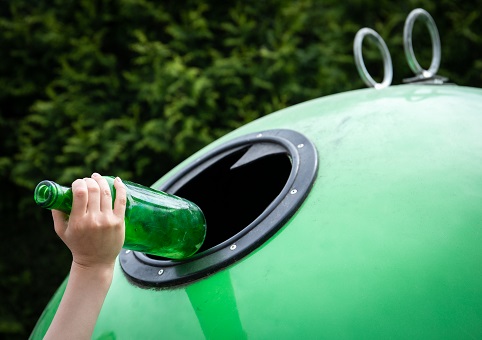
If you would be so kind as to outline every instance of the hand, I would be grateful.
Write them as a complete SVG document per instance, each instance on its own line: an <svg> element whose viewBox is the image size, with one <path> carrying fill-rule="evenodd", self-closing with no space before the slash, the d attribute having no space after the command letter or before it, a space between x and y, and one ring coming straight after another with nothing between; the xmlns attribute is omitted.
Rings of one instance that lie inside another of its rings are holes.
<svg viewBox="0 0 482 340"><path fill-rule="evenodd" d="M60 211L52 210L55 231L72 252L73 264L88 269L108 269L113 268L115 260L121 249L124 242L125 232L124 216L126 205L126 190L121 180L117 177L113 183L116 190L116 199L112 208L112 198L110 189L106 180L95 172L91 178L78 179L72 183L73 203L70 217Z"/></svg>
<svg viewBox="0 0 482 340"><path fill-rule="evenodd" d="M78 179L72 183L73 203L70 217L60 211L52 210L55 231L72 252L73 260L67 286L57 311L44 339L90 339L101 308L113 278L115 260L124 242L125 232L124 216L126 207L126 190L121 180L117 177L113 183L116 190L116 199L112 208L112 198L108 182L98 174L94 173L91 178Z"/></svg>

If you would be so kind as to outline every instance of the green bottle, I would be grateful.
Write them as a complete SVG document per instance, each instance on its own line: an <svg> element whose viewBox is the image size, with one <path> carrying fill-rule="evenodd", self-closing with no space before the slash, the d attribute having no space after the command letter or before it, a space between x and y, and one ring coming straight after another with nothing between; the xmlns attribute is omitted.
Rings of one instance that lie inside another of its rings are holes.
<svg viewBox="0 0 482 340"><path fill-rule="evenodd" d="M206 224L204 215L197 205L185 199L128 181L123 181L126 187L127 201L125 216L125 237L124 248L172 259L185 259L198 251L204 240L206 232ZM54 182L45 180L38 184L34 193L34 199L39 206L48 209L55 209L70 214L72 206L72 189L62 186ZM115 196L114 177L104 176L110 187L114 202Z"/></svg>

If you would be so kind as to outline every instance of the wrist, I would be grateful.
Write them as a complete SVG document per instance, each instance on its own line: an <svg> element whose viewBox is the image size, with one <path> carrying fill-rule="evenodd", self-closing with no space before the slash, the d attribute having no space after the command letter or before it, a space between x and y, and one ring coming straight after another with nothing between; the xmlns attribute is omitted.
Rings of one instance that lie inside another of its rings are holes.
<svg viewBox="0 0 482 340"><path fill-rule="evenodd" d="M90 266L85 265L77 262L73 259L70 274L71 277L76 277L86 280L90 281L95 280L98 284L103 285L109 287L112 281L114 269L114 263L110 264L98 264Z"/></svg>

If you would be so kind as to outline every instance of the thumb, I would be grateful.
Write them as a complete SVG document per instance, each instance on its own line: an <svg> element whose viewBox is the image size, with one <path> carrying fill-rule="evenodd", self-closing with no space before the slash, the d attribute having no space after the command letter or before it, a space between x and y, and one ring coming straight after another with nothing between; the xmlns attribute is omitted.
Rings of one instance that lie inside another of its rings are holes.
<svg viewBox="0 0 482 340"><path fill-rule="evenodd" d="M60 211L56 210L52 210L52 214L54 225L55 232L56 232L58 236L62 238L67 228L68 215Z"/></svg>

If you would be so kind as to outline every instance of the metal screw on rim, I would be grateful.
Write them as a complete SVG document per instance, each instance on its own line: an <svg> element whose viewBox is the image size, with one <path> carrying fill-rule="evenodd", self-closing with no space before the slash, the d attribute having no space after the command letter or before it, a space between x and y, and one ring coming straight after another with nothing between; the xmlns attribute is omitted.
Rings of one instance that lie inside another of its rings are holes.
<svg viewBox="0 0 482 340"><path fill-rule="evenodd" d="M440 64L441 56L441 45L438 30L434 21L430 14L426 11L420 8L419 8L412 11L408 16L405 22L403 38L404 42L404 48L407 61L411 69L415 74L424 78L429 78L436 75ZM418 62L413 51L412 34L414 24L417 19L421 19L426 24L430 34L432 43L432 59L431 64L428 70L423 69Z"/></svg>
<svg viewBox="0 0 482 340"><path fill-rule="evenodd" d="M354 40L354 47L353 45L355 62L358 71L361 77L367 86L377 89L381 89L390 86L393 76L393 70L391 57L386 44L379 34L371 28L362 28L357 33ZM374 41L382 54L384 69L384 77L382 83L378 83L372 78L367 69L363 60L362 47L363 40L366 36Z"/></svg>

